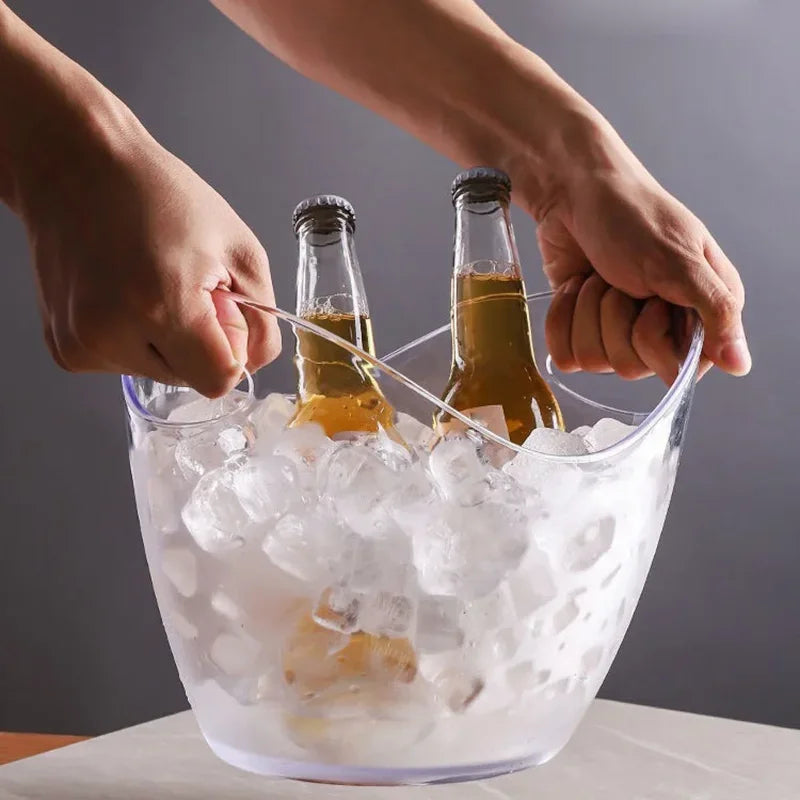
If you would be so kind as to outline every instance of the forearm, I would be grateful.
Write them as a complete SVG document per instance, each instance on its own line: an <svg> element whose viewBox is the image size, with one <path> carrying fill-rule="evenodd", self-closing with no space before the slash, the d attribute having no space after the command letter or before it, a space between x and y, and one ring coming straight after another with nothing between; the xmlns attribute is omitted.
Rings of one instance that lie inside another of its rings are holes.
<svg viewBox="0 0 800 800"><path fill-rule="evenodd" d="M464 166L483 162L506 169L515 181L519 198L537 217L546 207L564 173L591 150L591 157L603 160L605 147L624 147L620 142L598 145L610 128L600 115L535 55L511 39L471 0L306 0L302 3L288 3L283 0L211 0L214 4L271 52L303 74L378 112Z"/></svg>
<svg viewBox="0 0 800 800"><path fill-rule="evenodd" d="M27 191L43 181L58 180L57 170L72 167L77 169L87 141L121 142L138 123L129 110L85 70L39 36L10 11L6 5L0 0L0 200L21 211Z"/></svg>

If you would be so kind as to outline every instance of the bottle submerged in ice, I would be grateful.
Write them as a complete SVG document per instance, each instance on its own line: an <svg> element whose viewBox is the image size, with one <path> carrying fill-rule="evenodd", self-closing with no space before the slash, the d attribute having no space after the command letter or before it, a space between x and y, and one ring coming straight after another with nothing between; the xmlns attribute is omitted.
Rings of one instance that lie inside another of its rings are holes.
<svg viewBox="0 0 800 800"><path fill-rule="evenodd" d="M410 684L417 672L416 657L408 635L413 609L400 584L389 591L381 574L359 576L359 562L367 562L362 535L391 535L391 521L381 519L379 507L372 515L362 506L371 489L377 507L389 488L394 476L388 460L409 458L394 425L395 412L376 381L371 365L333 342L309 330L298 329L295 362L298 374L297 408L289 427L320 426L328 438L341 440L320 468L326 496L341 507L337 525L343 520L354 528L347 540L353 548L348 568L323 589L314 607L305 610L284 647L283 670L285 681L300 702L300 713L287 721L291 732L304 740L327 736L327 717L337 709L359 714L369 703L380 705L381 695L395 684ZM355 214L352 205L341 197L322 195L301 202L293 213L293 225L298 242L297 315L373 355L375 350L367 299L355 246ZM375 453L362 446L349 447L359 434L372 435L378 444ZM355 502L346 504L351 494Z"/></svg>

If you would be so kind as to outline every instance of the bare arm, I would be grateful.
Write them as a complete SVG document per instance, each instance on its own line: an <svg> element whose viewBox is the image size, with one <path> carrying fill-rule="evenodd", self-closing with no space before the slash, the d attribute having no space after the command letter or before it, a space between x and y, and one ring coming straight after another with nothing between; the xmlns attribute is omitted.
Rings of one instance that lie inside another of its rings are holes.
<svg viewBox="0 0 800 800"><path fill-rule="evenodd" d="M271 302L273 298L266 255L253 234L216 192L151 137L128 107L85 70L39 36L0 1L0 198L21 216L29 237L45 339L55 361L70 371L107 371L143 374L165 382L186 382L209 395L223 393L238 381L244 361L256 367L273 357L279 347L279 333L261 315L245 321L235 304L216 289L233 288Z"/></svg>
<svg viewBox="0 0 800 800"><path fill-rule="evenodd" d="M335 90L391 120L448 157L462 164L488 163L509 171L524 196L524 203L537 216L556 180L555 163L580 155L568 137L582 135L584 125L602 123L598 113L534 54L512 40L471 0L313 0L301 3L287 3L282 0L211 0L218 7L273 54L304 75Z"/></svg>
<svg viewBox="0 0 800 800"><path fill-rule="evenodd" d="M547 276L558 293L547 325L551 351L562 369L615 370L632 379L654 371L669 381L680 360L669 332L671 304L698 309L707 327L706 359L737 375L751 367L740 316L745 296L738 274L703 224L655 181L598 111L566 84L544 61L509 37L471 0L306 0L296 3L283 0L211 0L219 8L262 45L299 72L376 111L462 165L488 164L504 168L513 178L516 200L535 218Z"/></svg>

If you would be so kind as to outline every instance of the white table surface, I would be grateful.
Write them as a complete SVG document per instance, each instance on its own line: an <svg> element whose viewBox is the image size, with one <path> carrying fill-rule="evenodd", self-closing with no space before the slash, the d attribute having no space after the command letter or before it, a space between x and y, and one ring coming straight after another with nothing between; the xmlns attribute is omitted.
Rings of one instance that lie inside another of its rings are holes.
<svg viewBox="0 0 800 800"><path fill-rule="evenodd" d="M0 800L296 800L336 799L365 800L573 800L796 800L800 797L800 731L796 731L597 700L572 742L561 755L545 766L483 782L407 788L336 787L266 779L239 771L218 760L206 746L189 711L0 767Z"/></svg>

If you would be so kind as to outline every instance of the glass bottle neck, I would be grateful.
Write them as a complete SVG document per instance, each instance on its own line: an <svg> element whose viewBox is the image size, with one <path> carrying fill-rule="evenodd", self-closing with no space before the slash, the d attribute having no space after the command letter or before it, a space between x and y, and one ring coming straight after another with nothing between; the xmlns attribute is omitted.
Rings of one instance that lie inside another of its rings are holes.
<svg viewBox="0 0 800 800"><path fill-rule="evenodd" d="M519 259L510 218L507 196L500 195L474 194L465 192L456 199L456 225L454 247L454 275L471 273L486 274L497 273L520 278Z"/></svg>
<svg viewBox="0 0 800 800"><path fill-rule="evenodd" d="M322 223L308 220L298 231L299 259L297 276L296 313L303 318L337 315L351 315L357 318L370 316L356 252L353 233L341 222Z"/></svg>
<svg viewBox="0 0 800 800"><path fill-rule="evenodd" d="M456 225L451 305L452 312L453 370L460 371L475 368L483 373L501 375L508 371L535 365L526 297L509 211L507 196L497 193L490 196L464 193L456 200Z"/></svg>

